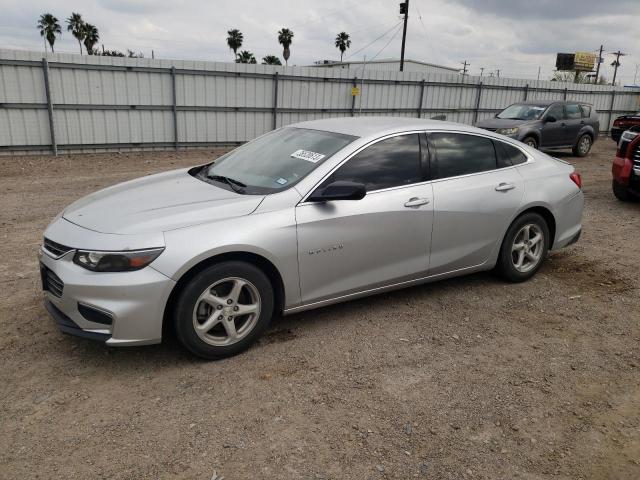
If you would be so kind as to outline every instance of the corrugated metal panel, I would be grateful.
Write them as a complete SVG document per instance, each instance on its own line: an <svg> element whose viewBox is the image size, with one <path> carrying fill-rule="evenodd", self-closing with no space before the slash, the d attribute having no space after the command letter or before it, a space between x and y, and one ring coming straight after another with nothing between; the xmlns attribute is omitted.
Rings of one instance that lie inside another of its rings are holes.
<svg viewBox="0 0 640 480"><path fill-rule="evenodd" d="M465 76L439 71L396 71L358 66L353 69L301 67L284 67L191 61L181 61L84 56L69 54L47 54L56 140L62 150L66 144L89 152L98 147L111 149L120 144L125 148L152 148L155 144L165 148L175 144L174 129L172 66L176 69L175 84L177 140L188 144L234 143L247 141L273 128L305 120L350 115L388 115L417 117L419 108L424 119L444 113L448 120L468 123L491 116L493 112L525 98L525 86L528 86L527 99L567 99L592 103L599 112L603 131L619 113L638 110L638 95L618 87L567 84L545 81ZM0 141L0 150L6 154L13 147L27 148L51 144L42 65L42 53L0 49ZM275 72L278 72L277 114L274 122ZM361 94L354 99L351 94L354 79ZM480 81L483 85L479 104L478 99ZM617 94L612 105L612 91Z"/></svg>

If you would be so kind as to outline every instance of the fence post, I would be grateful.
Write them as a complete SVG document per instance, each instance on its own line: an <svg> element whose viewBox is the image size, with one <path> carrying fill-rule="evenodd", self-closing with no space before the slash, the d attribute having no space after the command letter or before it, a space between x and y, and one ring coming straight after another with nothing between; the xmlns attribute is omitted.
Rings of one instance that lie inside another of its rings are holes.
<svg viewBox="0 0 640 480"><path fill-rule="evenodd" d="M352 118L354 116L355 108L355 102L356 96L354 95L352 95L351 114ZM353 88L356 88L357 86L357 77L354 77L353 82Z"/></svg>
<svg viewBox="0 0 640 480"><path fill-rule="evenodd" d="M526 84L524 90L524 101L527 101L528 95L529 84Z"/></svg>
<svg viewBox="0 0 640 480"><path fill-rule="evenodd" d="M477 86L477 92L476 105L474 111L473 121L473 125L475 125L477 121L478 117L479 110L481 102L481 98L483 86L483 82L480 82Z"/></svg>
<svg viewBox="0 0 640 480"><path fill-rule="evenodd" d="M172 93L172 111L173 115L174 135L174 146L177 151L179 142L178 135L177 108L176 78L175 66L172 66L171 69Z"/></svg>
<svg viewBox="0 0 640 480"><path fill-rule="evenodd" d="M272 124L274 131L277 127L277 116L278 94L278 82L279 76L278 72L274 72L274 96L272 116Z"/></svg>
<svg viewBox="0 0 640 480"><path fill-rule="evenodd" d="M46 58L42 58L42 66L43 70L44 82L47 104L49 124L50 131L51 145L53 155L57 157L57 144L56 140L54 120L53 115L53 109L52 98L50 88L49 73L49 69L48 62Z"/></svg>
<svg viewBox="0 0 640 480"><path fill-rule="evenodd" d="M610 129L613 116L613 111L615 100L616 92L614 88L611 93L611 99L609 113L608 119L608 123L606 127L606 133L610 132Z"/></svg>
<svg viewBox="0 0 640 480"><path fill-rule="evenodd" d="M425 88L425 81L423 78L421 82L420 96L418 108L417 112L418 114L418 118L421 118L423 105L423 101Z"/></svg>

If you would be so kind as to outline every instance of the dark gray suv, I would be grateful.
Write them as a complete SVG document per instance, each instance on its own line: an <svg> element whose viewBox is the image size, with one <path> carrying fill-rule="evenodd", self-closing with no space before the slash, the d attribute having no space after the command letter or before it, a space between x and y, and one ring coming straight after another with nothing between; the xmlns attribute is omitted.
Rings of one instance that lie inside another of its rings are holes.
<svg viewBox="0 0 640 480"><path fill-rule="evenodd" d="M599 132L599 122L596 110L592 105L586 103L566 101L533 101L517 103L509 106L493 118L479 121L475 126L519 140L526 144L538 149L558 149L571 148L576 156L583 157L587 155Z"/></svg>

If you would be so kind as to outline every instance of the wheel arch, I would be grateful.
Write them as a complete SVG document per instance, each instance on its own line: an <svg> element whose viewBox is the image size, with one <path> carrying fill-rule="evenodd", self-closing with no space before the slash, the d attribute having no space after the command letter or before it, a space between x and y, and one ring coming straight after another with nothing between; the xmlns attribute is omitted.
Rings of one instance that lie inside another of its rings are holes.
<svg viewBox="0 0 640 480"><path fill-rule="evenodd" d="M163 338L172 326L172 317L178 296L186 284L196 275L211 265L225 261L243 261L254 265L261 269L268 277L274 289L275 303L275 315L281 314L284 309L285 297L285 289L282 275L278 269L270 260L263 256L253 252L245 251L231 251L213 255L203 259L193 265L180 276L172 290L165 305L163 320Z"/></svg>
<svg viewBox="0 0 640 480"><path fill-rule="evenodd" d="M533 205L525 208L517 214L509 225L509 227L519 218L523 215L529 213L537 213L542 216L546 223L549 229L550 241L548 246L551 251L555 243L556 229L556 221L555 217L550 209L545 206L541 205ZM504 242L504 235L503 240ZM505 234L506 237L506 231Z"/></svg>

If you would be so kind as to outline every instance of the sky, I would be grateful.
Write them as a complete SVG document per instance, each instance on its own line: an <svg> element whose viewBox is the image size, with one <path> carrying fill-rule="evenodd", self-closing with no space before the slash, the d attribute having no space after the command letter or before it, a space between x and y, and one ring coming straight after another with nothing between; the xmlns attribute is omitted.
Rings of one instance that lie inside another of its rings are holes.
<svg viewBox="0 0 640 480"><path fill-rule="evenodd" d="M78 43L66 29L64 21L72 12L81 13L84 19L98 27L102 44L108 49L141 51L148 58L154 50L156 58L222 61L233 61L233 54L226 45L227 30L237 28L243 32L245 40L242 48L251 51L259 61L266 55L273 54L282 58L282 48L277 42L277 31L285 26L294 31L289 65L306 65L321 59L339 60L339 52L334 45L335 34L346 30L351 36L352 43L344 59L399 58L402 30L397 0L321 0L238 0L222 2L214 0L85 0L81 2L69 0L0 0L0 47L43 51L44 45L36 26L39 15L45 12L55 14L63 27L63 35L55 43L56 52L79 53ZM540 68L540 80L552 77L557 52L596 51L604 44L603 74L610 80L613 76L611 52L621 50L629 55L622 58L617 78L623 83L632 84L640 58L640 34L637 27L640 16L640 0L410 0L406 58L460 68L463 60L470 62L469 73L479 76L481 67L486 75L499 69L502 77L536 79Z"/></svg>

